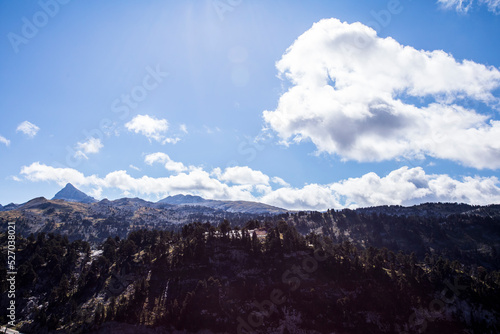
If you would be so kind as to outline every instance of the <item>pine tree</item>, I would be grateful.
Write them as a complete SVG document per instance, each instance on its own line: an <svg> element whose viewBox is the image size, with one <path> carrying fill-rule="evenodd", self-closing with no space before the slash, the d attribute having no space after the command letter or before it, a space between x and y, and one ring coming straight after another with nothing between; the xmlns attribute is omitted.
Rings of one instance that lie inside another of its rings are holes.
<svg viewBox="0 0 500 334"><path fill-rule="evenodd" d="M252 233L252 237L251 244L252 252L254 255L255 256L260 256L262 252L262 248L261 243L255 231Z"/></svg>
<svg viewBox="0 0 500 334"><path fill-rule="evenodd" d="M231 227L229 222L227 219L223 219L225 220L219 225L219 229L222 234L223 238L226 239L228 238L228 234L231 230Z"/></svg>

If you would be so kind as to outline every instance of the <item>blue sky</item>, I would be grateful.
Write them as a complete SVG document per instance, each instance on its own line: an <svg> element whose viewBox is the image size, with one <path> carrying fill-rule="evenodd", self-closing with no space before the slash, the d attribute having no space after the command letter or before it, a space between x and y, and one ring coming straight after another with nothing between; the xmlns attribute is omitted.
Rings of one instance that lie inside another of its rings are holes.
<svg viewBox="0 0 500 334"><path fill-rule="evenodd" d="M139 197L154 201L178 193L202 195L207 198L256 200L292 209L324 209L389 204L409 205L429 201L446 201L485 204L500 202L500 121L500 49L500 8L497 1L485 0L462 2L452 0L428 1L247 1L212 0L158 1L71 1L44 0L16 2L0 1L0 158L0 204L21 203L38 196L52 197L67 181L97 198Z"/></svg>

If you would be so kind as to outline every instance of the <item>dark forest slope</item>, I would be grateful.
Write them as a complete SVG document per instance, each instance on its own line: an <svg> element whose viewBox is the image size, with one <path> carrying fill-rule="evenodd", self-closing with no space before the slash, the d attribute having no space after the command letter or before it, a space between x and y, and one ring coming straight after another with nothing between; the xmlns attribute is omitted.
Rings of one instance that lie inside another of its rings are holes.
<svg viewBox="0 0 500 334"><path fill-rule="evenodd" d="M101 332L168 333L175 329L195 333L203 329L213 333L420 333L448 333L498 333L499 323L500 274L484 268L432 256L422 262L413 254L369 247L363 250L348 242L338 244L315 235L303 237L287 224L268 225L257 230L231 230L227 222L216 228L208 224L189 224L178 233L162 231L135 231L125 240L110 238L99 247L100 251L91 251L88 243L79 241L71 242L60 236L43 234L18 241L17 299L19 327L25 333L41 333L45 331L71 333ZM7 286L3 271L1 285L3 294ZM251 221L247 226L253 229L259 225ZM6 299L2 299L1 308L5 307Z"/></svg>

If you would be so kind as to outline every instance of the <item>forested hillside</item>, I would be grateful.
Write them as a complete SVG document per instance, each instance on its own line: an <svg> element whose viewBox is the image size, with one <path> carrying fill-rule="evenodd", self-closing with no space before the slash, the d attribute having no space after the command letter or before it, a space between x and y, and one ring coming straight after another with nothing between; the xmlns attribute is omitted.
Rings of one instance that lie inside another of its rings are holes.
<svg viewBox="0 0 500 334"><path fill-rule="evenodd" d="M235 224L243 224L250 219L269 216L265 214L253 214L244 211L245 205L238 202L234 202L242 211L229 211L202 206L174 205L166 203L154 203L135 198L124 198L112 201L106 199L96 203L83 203L60 200L48 200L44 198L36 198L12 210L0 212L0 230L6 230L8 222L14 222L16 226L16 231L25 237L32 233L53 233L67 235L70 241L79 240L89 241L93 246L103 242L110 236L124 238L132 231L140 229L176 230L181 228L183 224L201 221L217 224L228 218ZM254 210L255 202L250 208Z"/></svg>
<svg viewBox="0 0 500 334"><path fill-rule="evenodd" d="M91 250L89 243L82 241L69 241L67 237L44 233L18 239L18 256L17 295L19 327L25 333L59 332L64 333L135 333L169 333L174 329L194 333L203 329L216 333L498 333L499 325L500 272L479 266L465 264L431 254L422 261L413 253L396 252L383 248L368 246L363 249L346 240L340 241L314 234L302 235L292 226L284 222L262 224L257 221L249 221L243 228L231 226L227 220L217 226L198 223L185 225L180 232L149 230L137 230L124 239L110 237L95 250ZM1 268L2 294L7 290L5 269ZM6 235L1 235L2 245L6 245ZM6 306L3 298L1 308Z"/></svg>
<svg viewBox="0 0 500 334"><path fill-rule="evenodd" d="M498 206L473 207L468 205L452 204L429 204L412 207L382 207L352 210L345 209L340 211L330 210L323 212L301 212L274 216L273 221L278 222L282 220L295 227L303 234L313 232L327 236L337 243L348 241L361 248L366 248L370 246L381 248L385 247L395 252L401 250L408 253L414 252L420 260L434 254L442 256L468 264L478 264L491 269L500 267L500 259L498 255L500 248L500 211Z"/></svg>

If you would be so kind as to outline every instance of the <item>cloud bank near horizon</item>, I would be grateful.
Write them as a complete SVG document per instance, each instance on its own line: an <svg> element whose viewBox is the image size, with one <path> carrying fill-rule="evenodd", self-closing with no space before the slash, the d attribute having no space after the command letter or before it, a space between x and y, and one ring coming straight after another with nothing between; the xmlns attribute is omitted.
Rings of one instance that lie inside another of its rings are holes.
<svg viewBox="0 0 500 334"><path fill-rule="evenodd" d="M89 190L93 194L100 194L105 189L118 189L125 195L141 196L151 200L158 199L181 193L201 196L209 199L257 201L292 210L320 210L364 207L382 205L411 205L426 202L458 202L479 205L500 203L500 180L495 177L465 177L455 179L445 174L428 174L420 167L411 168L404 166L382 177L372 172L357 178L351 178L328 184L308 184L298 188L287 185L282 179L270 177L259 171L253 170L246 166L229 167L223 170L219 168L207 171L200 167L190 167L189 171L167 169L172 175L157 178L146 176L134 178L125 170L113 171L102 177L95 175L86 175L73 168L58 168L35 162L28 166L23 166L20 173L21 179L36 182L54 182L61 186L70 183ZM168 163L176 163L170 159Z"/></svg>

